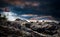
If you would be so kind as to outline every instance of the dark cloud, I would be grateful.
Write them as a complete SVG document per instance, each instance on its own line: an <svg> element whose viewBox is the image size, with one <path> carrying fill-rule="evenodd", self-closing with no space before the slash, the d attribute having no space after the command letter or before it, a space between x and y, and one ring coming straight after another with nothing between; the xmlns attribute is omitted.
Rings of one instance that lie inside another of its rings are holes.
<svg viewBox="0 0 60 37"><path fill-rule="evenodd" d="M0 8L8 6L8 3L7 3L2 0L0 0Z"/></svg>
<svg viewBox="0 0 60 37"><path fill-rule="evenodd" d="M32 14L45 15L49 15L57 17L60 17L60 14L59 16L60 12L60 8L59 10L60 5L59 7L60 3L59 5L60 1L56 0L0 0L0 8L6 7L9 7L11 10L12 11L18 14ZM0 9L0 10L1 10L2 9Z"/></svg>

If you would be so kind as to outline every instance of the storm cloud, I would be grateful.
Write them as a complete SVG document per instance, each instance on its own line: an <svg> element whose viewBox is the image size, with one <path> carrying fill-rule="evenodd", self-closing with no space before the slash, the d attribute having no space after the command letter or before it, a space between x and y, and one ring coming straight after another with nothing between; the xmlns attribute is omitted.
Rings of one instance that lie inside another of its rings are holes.
<svg viewBox="0 0 60 37"><path fill-rule="evenodd" d="M59 7L60 3L59 5L60 1L56 0L0 0L0 11L4 11L3 10L2 8L9 7L10 11L14 12L15 13L20 15L21 14L31 14L44 15L50 15L56 17L60 17L59 13L60 15L60 8L59 10L60 5Z"/></svg>

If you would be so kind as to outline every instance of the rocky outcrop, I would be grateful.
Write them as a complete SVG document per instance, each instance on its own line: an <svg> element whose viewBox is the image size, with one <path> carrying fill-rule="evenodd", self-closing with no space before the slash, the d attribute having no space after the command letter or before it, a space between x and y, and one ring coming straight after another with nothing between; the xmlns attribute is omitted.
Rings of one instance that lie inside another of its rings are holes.
<svg viewBox="0 0 60 37"><path fill-rule="evenodd" d="M0 32L1 36L0 37L50 37L48 36L52 37L56 36L59 37L60 32L58 31L60 31L58 25L59 24L53 23L46 23L42 24L34 23L28 23L28 22L23 25L20 23L15 21L11 22L13 21L1 21L0 24ZM59 32L59 33L58 34L58 32Z"/></svg>

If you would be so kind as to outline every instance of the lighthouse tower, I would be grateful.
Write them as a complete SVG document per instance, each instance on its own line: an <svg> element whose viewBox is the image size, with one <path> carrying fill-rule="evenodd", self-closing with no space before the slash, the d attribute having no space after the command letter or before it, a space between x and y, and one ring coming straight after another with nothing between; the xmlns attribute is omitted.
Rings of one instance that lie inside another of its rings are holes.
<svg viewBox="0 0 60 37"><path fill-rule="evenodd" d="M7 8L3 8L3 15L7 16L11 15L8 13L10 13L9 9L6 7Z"/></svg>
<svg viewBox="0 0 60 37"><path fill-rule="evenodd" d="M15 14L16 13L11 12L8 7L4 8L3 9L3 13L2 14L6 16L7 20L12 21L14 21L16 19Z"/></svg>

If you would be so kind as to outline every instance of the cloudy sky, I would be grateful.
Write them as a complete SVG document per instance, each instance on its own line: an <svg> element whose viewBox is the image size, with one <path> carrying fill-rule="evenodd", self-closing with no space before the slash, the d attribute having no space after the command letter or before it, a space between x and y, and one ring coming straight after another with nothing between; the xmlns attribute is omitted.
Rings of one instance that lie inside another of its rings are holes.
<svg viewBox="0 0 60 37"><path fill-rule="evenodd" d="M7 7L8 7L8 8L10 11L19 15L22 14L31 14L44 15L49 15L57 17L60 17L60 13L59 6L60 8L59 4L60 6L59 2L60 2L59 0L0 0L0 12L1 12L5 11L3 9Z"/></svg>

